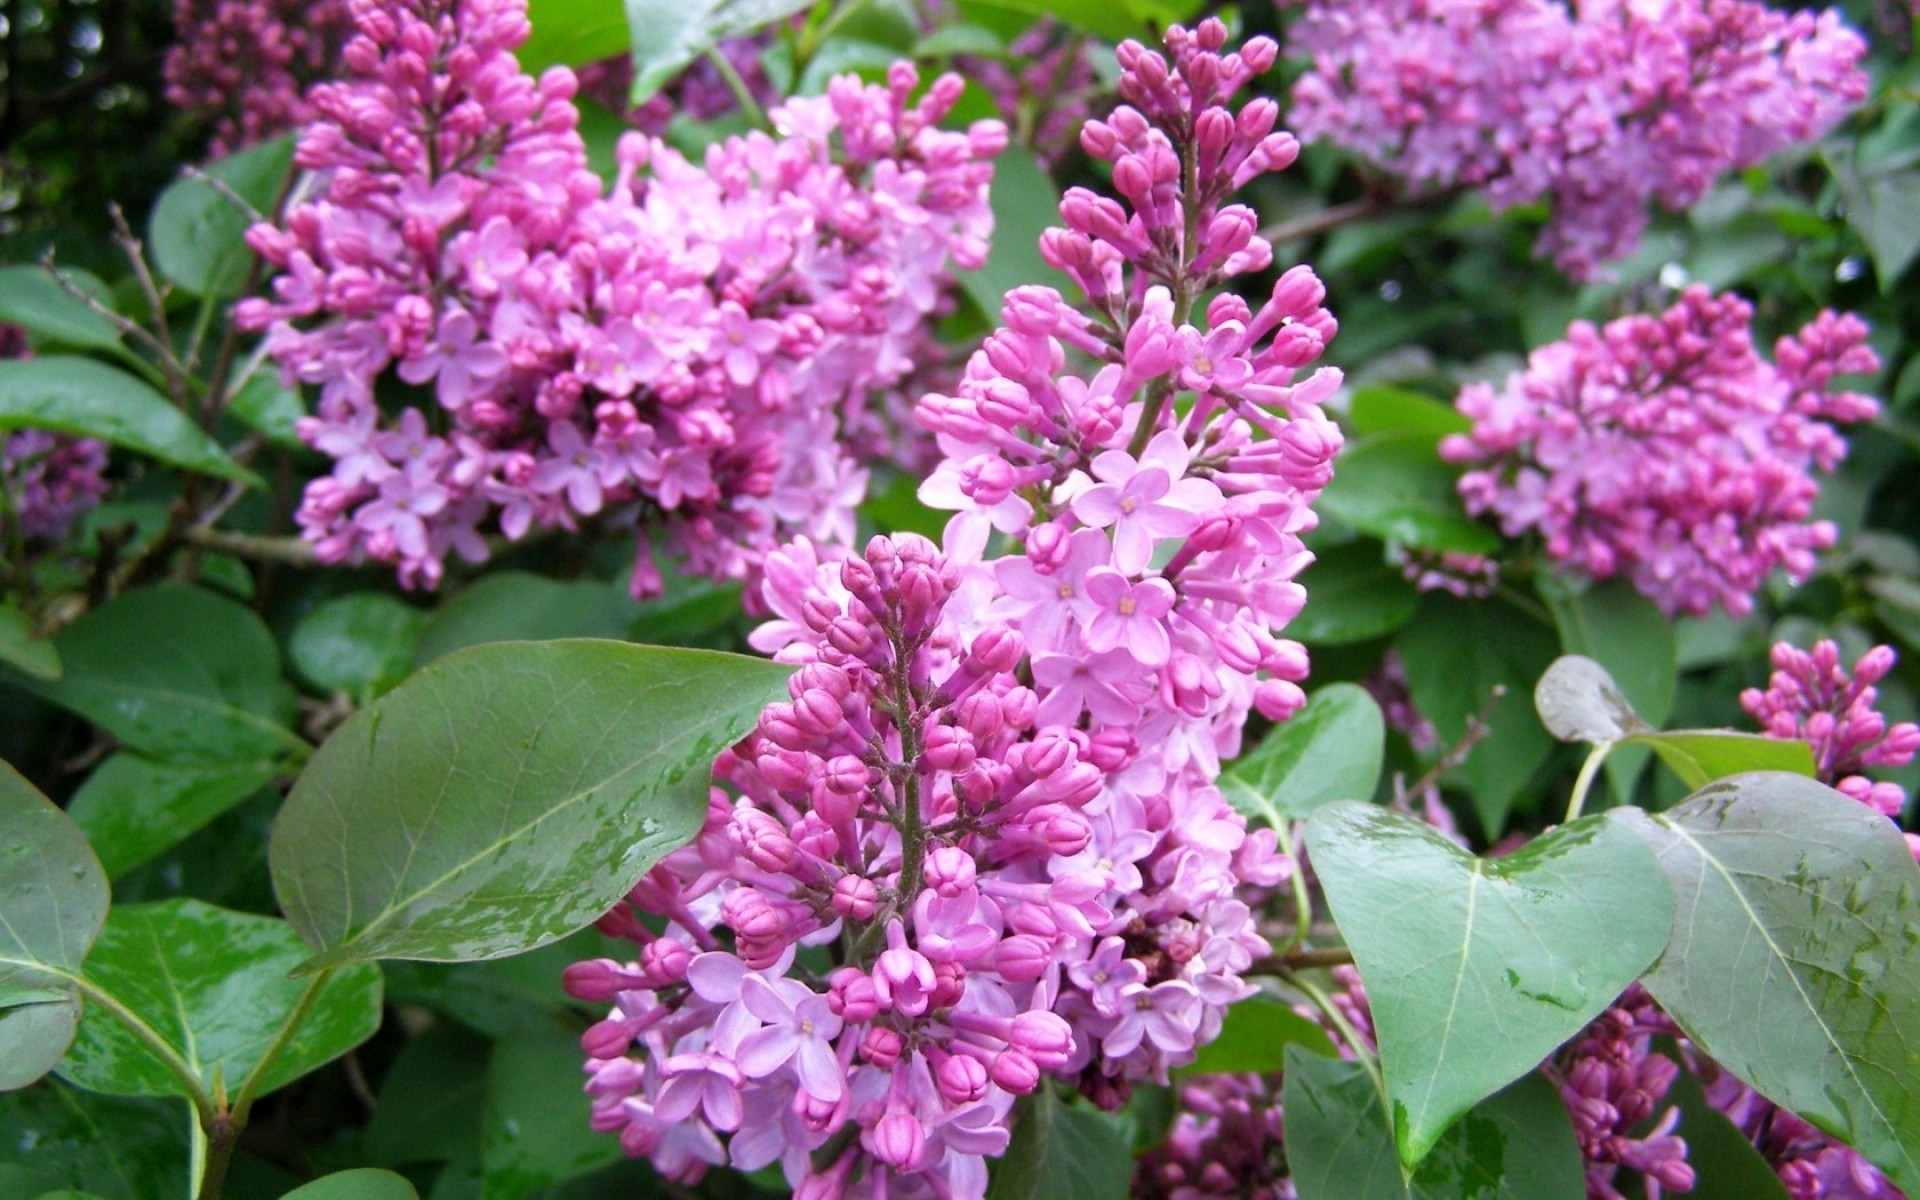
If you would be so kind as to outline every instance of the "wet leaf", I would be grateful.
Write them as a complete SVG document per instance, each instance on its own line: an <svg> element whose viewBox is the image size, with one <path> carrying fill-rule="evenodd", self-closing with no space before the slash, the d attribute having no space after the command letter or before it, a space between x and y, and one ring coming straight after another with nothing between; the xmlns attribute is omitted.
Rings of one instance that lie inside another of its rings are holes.
<svg viewBox="0 0 1920 1200"><path fill-rule="evenodd" d="M277 648L267 627L252 611L235 602L200 589L169 585L137 589L82 617L54 640L66 669L61 680L32 685L41 696L82 715L130 747L168 761L235 762L303 755L309 747L287 727L293 711L293 694L280 677Z"/></svg>
<svg viewBox="0 0 1920 1200"><path fill-rule="evenodd" d="M0 898L4 899L4 917L0 919L0 1091L31 1085L59 1062L73 1038L81 1012L71 981L100 931L109 903L108 881L83 834L70 818L9 766L0 761Z"/></svg>
<svg viewBox="0 0 1920 1200"><path fill-rule="evenodd" d="M47 271L36 265L18 265L0 268L0 320L23 326L38 344L53 343L84 349L105 349L118 346L121 336L112 323L61 287ZM69 282L112 310L112 291L104 282L84 270L60 267Z"/></svg>
<svg viewBox="0 0 1920 1200"><path fill-rule="evenodd" d="M1288 1162L1301 1200L1564 1200L1584 1194L1583 1165L1567 1112L1553 1085L1537 1073L1528 1074L1481 1103L1448 1130L1408 1183L1404 1182L1379 1094L1358 1062L1305 1054L1298 1049L1289 1051L1283 1091Z"/></svg>
<svg viewBox="0 0 1920 1200"><path fill-rule="evenodd" d="M431 665L347 721L314 756L293 789L273 832L271 861L276 894L289 918L319 953L307 966L381 957L457 961L515 954L557 939L602 916L662 856L694 836L705 817L712 759L751 728L764 704L783 698L791 668L740 656L592 640L477 646Z"/></svg>
<svg viewBox="0 0 1920 1200"><path fill-rule="evenodd" d="M1671 946L1644 983L1700 1048L1758 1091L1855 1147L1906 1192L1920 1191L1920 872L1896 827L1873 811L1813 781L1792 775L1762 772L1716 782L1664 813L1651 816L1627 808L1608 815L1651 846L1675 896Z"/></svg>
<svg viewBox="0 0 1920 1200"><path fill-rule="evenodd" d="M1622 693L1609 672L1592 658L1569 654L1556 659L1534 687L1534 703L1542 723L1552 735L1563 741L1597 744L1618 742L1649 728Z"/></svg>
<svg viewBox="0 0 1920 1200"><path fill-rule="evenodd" d="M171 848L273 781L282 769L274 762L212 763L162 763L129 751L114 755L96 769L71 800L67 811L87 836L109 877L116 878Z"/></svg>
<svg viewBox="0 0 1920 1200"><path fill-rule="evenodd" d="M618 1139L591 1128L589 1098L581 1090L579 1079L581 1054L578 1034L570 1030L551 1026L506 1037L495 1043L487 1071L486 1099L482 1127L483 1200L515 1200L623 1157Z"/></svg>
<svg viewBox="0 0 1920 1200"><path fill-rule="evenodd" d="M40 1086L0 1097L0 1163L29 1167L44 1189L64 1186L80 1189L108 1200L177 1200L186 1195L191 1111L181 1100L130 1099L87 1093L50 1079ZM39 1189L25 1195L39 1197Z"/></svg>
<svg viewBox="0 0 1920 1200"><path fill-rule="evenodd" d="M426 620L425 614L394 597L382 593L364 592L333 598L302 618L289 641L290 664L308 684L323 692L344 692L361 704L396 685L410 671Z"/></svg>
<svg viewBox="0 0 1920 1200"><path fill-rule="evenodd" d="M1681 730L1635 736L1631 742L1647 744L1687 787L1697 789L1714 781L1739 774L1760 771L1785 772L1811 778L1817 769L1810 746L1805 741L1777 739L1729 730Z"/></svg>
<svg viewBox="0 0 1920 1200"><path fill-rule="evenodd" d="M1640 843L1597 816L1560 826L1501 859L1477 859L1422 822L1370 805L1342 802L1318 809L1309 822L1306 842L1332 911L1369 993L1401 1161L1410 1167L1420 1161L1459 1114L1526 1072L1606 1008L1658 956L1667 943L1672 909L1657 866Z"/></svg>
<svg viewBox="0 0 1920 1200"><path fill-rule="evenodd" d="M616 586L595 580L559 581L523 572L505 571L492 574L459 592L432 615L421 634L413 663L419 667L462 648L495 642L580 638L626 638L642 609Z"/></svg>
<svg viewBox="0 0 1920 1200"><path fill-rule="evenodd" d="M287 922L182 899L114 907L85 967L88 978L112 994L172 1046L210 1093L220 1079L230 1095L237 1095L285 1028L293 1026L275 1058L264 1066L257 1094L266 1094L344 1054L374 1033L381 1017L381 977L375 964L353 964L324 979L304 1015L296 1011L309 982L288 976L308 952ZM116 1019L91 1007L60 1075L94 1091L123 1095L184 1095L182 1083Z"/></svg>
<svg viewBox="0 0 1920 1200"><path fill-rule="evenodd" d="M98 439L169 465L214 477L258 485L258 477L233 462L219 444L208 437L153 387L133 375L91 359L64 355L0 362L0 431L24 428L38 428Z"/></svg>
<svg viewBox="0 0 1920 1200"><path fill-rule="evenodd" d="M1244 815L1263 818L1270 824L1306 816L1322 804L1339 799L1370 800L1378 782L1384 755L1385 724L1377 703L1361 686L1338 682L1315 691L1304 709L1271 730L1255 748L1230 765L1219 780L1223 793Z"/></svg>

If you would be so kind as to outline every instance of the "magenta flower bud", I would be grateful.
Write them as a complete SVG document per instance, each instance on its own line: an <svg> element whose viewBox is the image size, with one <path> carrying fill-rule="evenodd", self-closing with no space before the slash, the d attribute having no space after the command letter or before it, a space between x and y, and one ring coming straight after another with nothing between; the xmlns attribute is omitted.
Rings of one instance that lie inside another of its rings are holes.
<svg viewBox="0 0 1920 1200"><path fill-rule="evenodd" d="M769 704L759 718L758 728L761 735L780 748L792 751L805 751L813 746L815 739L795 719L792 705L784 703Z"/></svg>
<svg viewBox="0 0 1920 1200"><path fill-rule="evenodd" d="M861 1056L875 1066L884 1070L894 1067L904 1050L904 1043L899 1034L882 1026L871 1026L866 1031L859 1045Z"/></svg>
<svg viewBox="0 0 1920 1200"><path fill-rule="evenodd" d="M722 904L722 918L735 932L739 956L752 969L758 970L773 965L793 939L792 920L787 912L752 888L742 888L728 894Z"/></svg>
<svg viewBox="0 0 1920 1200"><path fill-rule="evenodd" d="M1194 121L1194 138L1202 164L1215 162L1224 154L1233 138L1236 130L1234 118L1223 108L1209 108L1202 111Z"/></svg>
<svg viewBox="0 0 1920 1200"><path fill-rule="evenodd" d="M961 491L979 504L990 507L1006 499L1018 485L1019 480L1012 466L995 455L977 455L962 467L960 485Z"/></svg>
<svg viewBox="0 0 1920 1200"><path fill-rule="evenodd" d="M1019 1049L1010 1048L994 1056L989 1073L994 1083L1011 1094L1022 1095L1031 1093L1038 1085L1040 1078L1040 1068L1033 1058Z"/></svg>
<svg viewBox="0 0 1920 1200"><path fill-rule="evenodd" d="M957 962L943 961L934 965L933 972L935 981L929 995L929 1004L932 1009L948 1008L960 1002L965 990L966 969Z"/></svg>
<svg viewBox="0 0 1920 1200"><path fill-rule="evenodd" d="M768 784L782 791L796 791L805 787L809 782L808 755L775 747L762 745L753 760L755 767Z"/></svg>
<svg viewBox="0 0 1920 1200"><path fill-rule="evenodd" d="M1064 769L1076 761L1076 750L1071 740L1062 732L1049 729L1043 731L1027 744L1024 765L1027 771L1036 779L1044 779Z"/></svg>
<svg viewBox="0 0 1920 1200"><path fill-rule="evenodd" d="M845 725L845 717L838 700L825 689L809 688L792 706L793 722L816 739L830 738Z"/></svg>
<svg viewBox="0 0 1920 1200"><path fill-rule="evenodd" d="M1086 818L1077 812L1052 805L1042 806L1050 810L1037 830L1052 855L1068 857L1081 853L1092 841L1092 829ZM1086 764L1077 764L1091 772L1092 768Z"/></svg>
<svg viewBox="0 0 1920 1200"><path fill-rule="evenodd" d="M952 1054L941 1061L935 1071L936 1084L944 1097L956 1104L974 1103L984 1097L989 1080L988 1069L970 1055Z"/></svg>
<svg viewBox="0 0 1920 1200"><path fill-rule="evenodd" d="M856 968L844 967L835 970L829 978L828 1000L830 1010L849 1024L858 1024L871 1020L882 1011L882 1004L869 976Z"/></svg>
<svg viewBox="0 0 1920 1200"><path fill-rule="evenodd" d="M593 1004L611 1003L619 992L648 986L648 980L608 958L570 964L562 973L563 990L574 999Z"/></svg>
<svg viewBox="0 0 1920 1200"><path fill-rule="evenodd" d="M991 739L1001 731L1005 723L999 699L989 691L978 691L968 696L954 708L955 715L962 727L966 728L977 744Z"/></svg>
<svg viewBox="0 0 1920 1200"><path fill-rule="evenodd" d="M1074 1043L1071 1028L1063 1018L1051 1012L1031 1009L1014 1017L1008 1042L1013 1046L1025 1052L1040 1066L1050 1068L1063 1066L1074 1051Z"/></svg>
<svg viewBox="0 0 1920 1200"><path fill-rule="evenodd" d="M871 880L855 875L849 874L841 877L835 884L832 900L833 910L844 918L862 921L871 920L878 910L880 897L879 889Z"/></svg>
<svg viewBox="0 0 1920 1200"><path fill-rule="evenodd" d="M580 1044L587 1057L595 1059L613 1059L625 1054L633 1041L624 1020L611 1018L594 1023L582 1035Z"/></svg>
<svg viewBox="0 0 1920 1200"><path fill-rule="evenodd" d="M938 846L928 854L924 869L925 883L942 897L952 898L973 887L976 879L976 864L972 855L956 846Z"/></svg>
<svg viewBox="0 0 1920 1200"><path fill-rule="evenodd" d="M911 1113L893 1109L863 1135L862 1142L876 1159L904 1172L911 1172L919 1167L924 1153L925 1132L919 1121Z"/></svg>
<svg viewBox="0 0 1920 1200"><path fill-rule="evenodd" d="M872 770L858 757L851 755L839 755L827 761L824 782L827 788L841 795L854 796L863 794L872 784L874 777Z"/></svg>
<svg viewBox="0 0 1920 1200"><path fill-rule="evenodd" d="M1012 672L1024 656L1026 649L1025 639L1018 631L1005 624L992 624L975 636L970 648L973 659L985 670L996 673Z"/></svg>
<svg viewBox="0 0 1920 1200"><path fill-rule="evenodd" d="M829 787L823 786L814 791L812 798L815 813L830 826L837 826L856 818L864 803L864 793L852 794L836 791Z"/></svg>
<svg viewBox="0 0 1920 1200"><path fill-rule="evenodd" d="M971 768L976 756L971 735L964 728L948 725L935 725L925 731L921 763L932 770L959 773Z"/></svg>
<svg viewBox="0 0 1920 1200"><path fill-rule="evenodd" d="M1036 982L1045 972L1052 960L1052 952L1049 942L1040 937L1022 933L1003 938L996 949L994 959L995 970L1008 981L1016 984Z"/></svg>
<svg viewBox="0 0 1920 1200"><path fill-rule="evenodd" d="M797 859L798 850L785 828L771 815L756 809L742 809L735 816L730 831L734 842L755 865L768 872L781 873L789 869Z"/></svg>
<svg viewBox="0 0 1920 1200"><path fill-rule="evenodd" d="M648 944L641 952L640 965L648 984L657 989L684 982L693 951L683 942L674 937L662 937Z"/></svg>

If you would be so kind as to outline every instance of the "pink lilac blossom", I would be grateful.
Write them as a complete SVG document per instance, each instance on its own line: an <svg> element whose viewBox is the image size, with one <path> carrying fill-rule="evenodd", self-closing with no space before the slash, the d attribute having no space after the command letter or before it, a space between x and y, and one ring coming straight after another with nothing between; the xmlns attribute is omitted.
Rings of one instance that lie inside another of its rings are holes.
<svg viewBox="0 0 1920 1200"><path fill-rule="evenodd" d="M980 83L1014 131L1016 141L1033 149L1042 163L1051 166L1077 148L1080 130L1101 87L1093 59L1096 43L1071 26L1045 18L1012 40L1003 58L964 58L955 64L972 79Z"/></svg>
<svg viewBox="0 0 1920 1200"><path fill-rule="evenodd" d="M1628 1200L1615 1185L1621 1167L1637 1173L1648 1182L1648 1194L1692 1191L1696 1172L1686 1161L1688 1146L1675 1132L1681 1116L1678 1107L1659 1108L1681 1066L1651 1047L1655 1037L1677 1037L1678 1028L1637 982L1551 1062L1548 1068L1568 1108L1585 1165L1586 1193L1589 1200ZM1632 1131L1651 1120L1654 1124L1637 1133Z"/></svg>
<svg viewBox="0 0 1920 1200"><path fill-rule="evenodd" d="M1404 577L1420 591L1444 591L1462 598L1484 597L1492 594L1499 581L1499 561L1488 556L1456 552L1438 552L1403 546L1393 548L1393 558L1398 561Z"/></svg>
<svg viewBox="0 0 1920 1200"><path fill-rule="evenodd" d="M1875 646L1856 661L1850 673L1842 664L1835 642L1822 640L1808 652L1783 641L1771 649L1772 672L1767 689L1749 688L1740 694L1740 704L1771 738L1808 741L1813 751L1818 778L1845 795L1898 822L1908 800L1903 789L1895 783L1870 780L1864 773L1870 768L1903 766L1920 751L1920 727L1909 721L1891 725L1877 709L1879 683L1895 666L1896 654L1889 646ZM1920 857L1920 837L1907 836Z"/></svg>
<svg viewBox="0 0 1920 1200"><path fill-rule="evenodd" d="M1312 69L1295 84L1290 119L1303 138L1331 141L1371 161L1420 195L1460 187L1483 188L1495 210L1546 200L1552 212L1536 250L1576 278L1593 278L1602 264L1632 254L1647 224L1650 201L1675 212L1695 204L1721 172L1751 166L1789 146L1819 138L1867 96L1863 41L1833 11L1785 13L1745 0L1505 0L1313 0L1291 29L1291 51L1312 58Z"/></svg>
<svg viewBox="0 0 1920 1200"><path fill-rule="evenodd" d="M1278 1079L1254 1075L1204 1075L1180 1081L1177 1090L1177 1115L1164 1143L1141 1158L1131 1194L1141 1200L1294 1200L1297 1194L1284 1155L1284 1124Z"/></svg>
<svg viewBox="0 0 1920 1200"><path fill-rule="evenodd" d="M902 62L879 87L842 76L820 97L793 100L772 113L780 137L756 133L712 147L701 165L635 133L621 139L611 194L587 169L569 70L553 68L536 81L521 73L511 53L528 34L523 0L354 0L359 32L342 53L349 78L313 89L317 119L300 139L295 162L310 174L280 226L256 225L248 241L279 273L272 298L243 301L237 318L258 329L289 380L319 385L318 410L299 429L336 467L309 486L297 518L323 560L395 562L403 583L434 587L451 552L474 562L487 554L483 528L517 539L535 528L574 529L589 519L638 529L635 590L657 588L651 534L703 575L740 580L778 543L796 534L845 541L866 475L848 451L875 423L867 398L905 382L950 295L949 268L981 264L992 222L985 191L1006 131L995 121L959 133L936 128L964 88L956 75L940 78L913 104L918 77ZM388 420L377 403L390 371L428 393Z"/></svg>
<svg viewBox="0 0 1920 1200"><path fill-rule="evenodd" d="M1669 614L1704 614L1717 604L1735 616L1751 611L1751 596L1776 567L1797 583L1812 573L1817 552L1835 544L1833 524L1809 519L1819 490L1813 471L1833 471L1848 449L1833 426L1871 418L1879 407L1872 397L1831 388L1835 375L1876 370L1864 323L1850 315L1822 314L1797 334L1777 341L1774 364L1762 360L1753 347L1748 303L1695 285L1660 316L1632 315L1600 327L1575 321L1565 340L1536 350L1499 392L1485 383L1465 388L1455 404L1476 423L1470 434L1449 435L1439 446L1443 459L1470 466L1458 485L1470 513L1495 515L1507 536L1538 533L1550 558L1595 580L1622 575Z"/></svg>
<svg viewBox="0 0 1920 1200"><path fill-rule="evenodd" d="M1207 337L1187 322L1194 296L1271 260L1246 211L1221 205L1232 188L1294 156L1269 100L1229 110L1232 92L1272 62L1278 48L1263 38L1229 54L1220 22L1168 33L1172 63L1132 42L1121 46L1123 107L1082 134L1138 208L1070 193L1048 254L1082 265L1099 315L1084 317L1048 288L1019 288L954 394L929 396L921 408L946 457L924 494L956 510L942 548L918 537L875 538L859 556L802 538L769 556L760 596L772 615L752 643L797 668L787 701L764 710L755 733L720 758L705 831L657 867L601 927L640 943L637 961L578 963L567 975L573 995L616 1006L583 1040L596 1125L680 1180L722 1163L749 1170L778 1162L800 1197L980 1197L988 1159L1006 1150L1015 1101L1053 1077L1113 1109L1139 1078L1162 1080L1218 1033L1226 1006L1252 992L1244 976L1268 947L1239 892L1282 882L1293 869L1269 831L1250 832L1214 784L1252 706L1278 719L1299 707L1305 652L1275 635L1305 600L1293 578L1310 558L1299 544L1340 439L1316 402L1338 386L1329 370L1293 382L1335 330L1311 271L1292 270L1257 317L1232 298L1213 301ZM1168 402L1194 376L1208 381L1190 409ZM986 557L996 527L1014 553Z"/></svg>
<svg viewBox="0 0 1920 1200"><path fill-rule="evenodd" d="M212 125L210 149L215 157L250 146L301 126L315 115L304 93L311 84L330 77L337 65L340 48L355 29L347 0L174 0L173 21L177 43L168 49L163 68L168 103Z"/></svg>
<svg viewBox="0 0 1920 1200"><path fill-rule="evenodd" d="M25 429L0 434L0 554L4 554L16 539L55 542L64 538L79 515L98 504L107 489L103 475L108 463L107 445L97 440L36 429ZM25 328L0 321L0 360L32 357L32 352Z"/></svg>

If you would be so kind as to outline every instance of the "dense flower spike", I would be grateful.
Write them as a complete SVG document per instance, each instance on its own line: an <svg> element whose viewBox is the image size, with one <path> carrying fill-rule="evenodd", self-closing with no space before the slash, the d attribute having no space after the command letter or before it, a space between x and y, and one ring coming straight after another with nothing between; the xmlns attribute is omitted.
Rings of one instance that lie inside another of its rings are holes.
<svg viewBox="0 0 1920 1200"><path fill-rule="evenodd" d="M991 121L960 134L935 128L963 90L958 77L941 78L914 104L915 72L899 63L882 87L839 78L822 97L794 100L772 114L782 138L755 134L714 147L702 166L636 134L620 142L620 173L609 196L586 167L569 72L556 67L537 82L520 73L511 52L528 34L523 0L426 0L400 5L360 0L354 10L360 31L343 54L352 79L314 89L318 119L300 140L297 163L315 175L281 228L256 226L249 242L280 271L273 300L243 303L239 319L261 329L289 377L320 385L319 415L302 423L302 437L337 462L332 474L310 485L298 518L324 560L394 561L405 583L435 585L449 551L480 559L488 524L509 537L601 516L641 526L636 590L657 585L648 533L659 529L694 572L741 579L786 536L847 539L866 478L843 439L870 435L867 396L905 381L946 293L948 267L982 263L991 220L984 193L1005 130ZM434 395L389 423L375 402L389 371Z"/></svg>
<svg viewBox="0 0 1920 1200"><path fill-rule="evenodd" d="M1615 1184L1620 1168L1626 1168L1668 1192L1690 1192L1696 1179L1693 1168L1686 1163L1688 1145L1674 1132L1680 1121L1678 1107L1659 1108L1681 1065L1652 1049L1655 1037L1677 1037L1678 1028L1637 982L1565 1049L1549 1067L1569 1111L1585 1165L1586 1191L1589 1200L1628 1200ZM1632 1132L1650 1120L1654 1123L1639 1133Z"/></svg>
<svg viewBox="0 0 1920 1200"><path fill-rule="evenodd" d="M1600 328L1576 321L1564 341L1538 349L1499 392L1484 383L1468 387L1455 403L1475 424L1470 435L1452 435L1440 444L1443 458L1472 466L1459 483L1469 511L1495 514L1509 537L1537 531L1549 557L1597 580L1623 574L1668 614L1704 614L1717 604L1736 616L1750 611L1752 594L1776 566L1797 582L1812 573L1816 553L1835 543L1833 525L1809 519L1818 490L1812 471L1832 471L1847 451L1833 425L1866 420L1878 410L1870 396L1830 390L1834 375L1873 371L1878 364L1859 319L1825 312L1795 336L1779 339L1770 365L1753 350L1748 303L1695 286L1662 315L1624 317Z"/></svg>
<svg viewBox="0 0 1920 1200"><path fill-rule="evenodd" d="M774 616L754 645L799 665L788 702L767 709L754 735L723 757L707 830L634 889L633 904L668 922L658 935L621 910L604 924L644 944L637 962L576 967L574 993L618 1006L586 1039L597 1123L681 1178L723 1161L751 1169L778 1160L802 1196L980 1196L987 1158L1005 1150L1014 1099L1053 1075L1112 1108L1139 1077L1163 1079L1215 1033L1265 943L1237 889L1280 883L1292 869L1267 830L1252 834L1213 784L1253 705L1279 718L1300 706L1305 651L1274 636L1305 600L1293 578L1311 558L1300 546L1340 437L1316 404L1338 384L1331 370L1294 382L1335 329L1310 270L1290 270L1257 314L1231 295L1214 300L1198 328L1191 312L1201 294L1272 259L1247 210L1224 204L1234 186L1293 157L1268 100L1227 109L1233 91L1275 58L1268 40L1225 54L1223 26L1171 31L1172 64L1132 42L1121 47L1123 107L1082 134L1087 149L1109 161L1130 208L1075 190L1046 252L1087 284L1097 315L1083 316L1048 288L1020 288L954 394L929 396L920 409L945 456L922 495L956 511L942 549L919 538L877 539L855 558L800 540L769 558L761 597ZM1025 552L987 558L993 532Z"/></svg>
<svg viewBox="0 0 1920 1200"><path fill-rule="evenodd" d="M1284 1123L1278 1079L1253 1075L1204 1075L1182 1081L1177 1088L1177 1114L1163 1144L1143 1157L1136 1172L1133 1195L1141 1200L1294 1200L1296 1195L1284 1155Z"/></svg>
<svg viewBox="0 0 1920 1200"><path fill-rule="evenodd" d="M252 145L301 126L315 115L305 95L309 85L330 77L337 67L340 49L355 30L348 0L174 0L173 21L178 42L168 50L164 65L167 102L212 125L211 152L216 156Z"/></svg>
<svg viewBox="0 0 1920 1200"><path fill-rule="evenodd" d="M1742 1131L1776 1172L1791 1200L1905 1200L1905 1195L1859 1153L1758 1094L1709 1059L1700 1063L1707 1099Z"/></svg>
<svg viewBox="0 0 1920 1200"><path fill-rule="evenodd" d="M108 450L104 442L36 429L0 432L0 559L6 558L19 543L29 540L57 541L65 537L80 514L96 505L107 490L103 474L108 464ZM0 321L0 360L32 356L24 328Z"/></svg>
<svg viewBox="0 0 1920 1200"><path fill-rule="evenodd" d="M1808 652L1782 641L1771 649L1772 674L1767 689L1748 688L1739 696L1742 707L1773 738L1806 740L1813 748L1818 778L1851 798L1897 821L1908 799L1899 784L1872 781L1863 773L1871 768L1906 765L1920 750L1920 727L1908 721L1891 726L1877 709L1878 683L1892 670L1897 658L1890 646L1876 646L1858 659L1849 673L1840 662L1838 647L1831 641L1820 641ZM1920 838L1908 837L1920 854Z"/></svg>
<svg viewBox="0 0 1920 1200"><path fill-rule="evenodd" d="M1751 0L1576 0L1571 9L1559 0L1313 0L1292 30L1291 51L1312 57L1313 68L1295 84L1290 120L1303 138L1329 140L1367 158L1417 192L1483 186L1496 210L1547 199L1553 211L1537 249L1578 279L1632 252L1646 226L1649 201L1677 211L1699 200L1720 172L1750 166L1788 146L1820 137L1866 96L1862 40L1840 24L1838 13L1783 13Z"/></svg>

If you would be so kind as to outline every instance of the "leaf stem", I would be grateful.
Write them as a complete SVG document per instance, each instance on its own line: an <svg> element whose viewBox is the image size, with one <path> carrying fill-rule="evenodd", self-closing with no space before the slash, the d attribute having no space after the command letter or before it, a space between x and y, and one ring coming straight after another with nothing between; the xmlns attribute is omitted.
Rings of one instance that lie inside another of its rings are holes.
<svg viewBox="0 0 1920 1200"><path fill-rule="evenodd" d="M753 95L751 89L729 58L717 45L706 50L706 56L719 73L743 113L756 129L766 130L772 128L767 115Z"/></svg>
<svg viewBox="0 0 1920 1200"><path fill-rule="evenodd" d="M194 1069L162 1035L109 991L80 974L46 968L72 984L86 1000L111 1016L130 1032L138 1042L178 1079L204 1127L218 1115L218 1108Z"/></svg>
<svg viewBox="0 0 1920 1200"><path fill-rule="evenodd" d="M1574 785L1564 823L1570 823L1580 818L1593 781L1600 767L1615 745L1614 741L1604 741L1595 744L1583 763Z"/></svg>
<svg viewBox="0 0 1920 1200"><path fill-rule="evenodd" d="M1312 904L1304 871L1301 867L1297 850L1298 844L1292 834L1292 822L1283 821L1273 824L1278 848L1295 865L1290 880L1295 912L1295 926L1281 950L1283 960L1300 948L1310 933L1312 921Z"/></svg>
<svg viewBox="0 0 1920 1200"><path fill-rule="evenodd" d="M1357 1061L1367 1073L1382 1101L1383 1110L1392 1112L1377 1054L1371 1049L1366 1040L1332 1001L1326 991L1293 970L1282 968L1278 974L1283 982L1305 995L1333 1024Z"/></svg>

